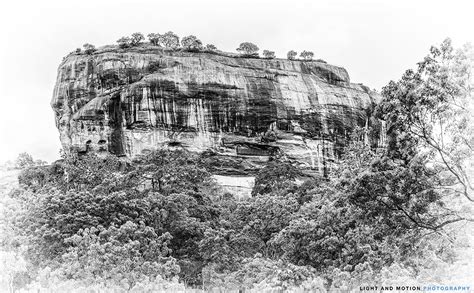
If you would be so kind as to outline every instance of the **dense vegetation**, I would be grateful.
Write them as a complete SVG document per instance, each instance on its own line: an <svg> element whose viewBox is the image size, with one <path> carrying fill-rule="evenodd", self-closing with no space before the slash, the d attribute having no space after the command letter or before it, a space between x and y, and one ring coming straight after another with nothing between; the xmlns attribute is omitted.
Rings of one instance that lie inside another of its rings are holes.
<svg viewBox="0 0 474 293"><path fill-rule="evenodd" d="M388 145L386 149L373 149L356 139L348 146L340 163L332 172L330 178L307 178L302 184L297 181L304 172L289 161L270 161L257 176L251 199L237 201L231 194L223 194L211 179L209 158L181 150L160 149L128 161L111 156L101 157L91 154L80 158L69 155L49 166L26 168L19 177L21 187L9 195L16 201L2 241L4 246L24 257L27 269L12 271L11 282L17 288L38 280L56 288L95 286L127 290L178 289L183 286L205 288L245 288L260 291L267 289L305 289L323 292L329 289L347 289L359 285L408 280L421 280L434 263L439 267L453 262L459 239L449 228L458 223L469 223L473 196L469 170L474 142L472 118L472 48L454 51L448 39L420 63L418 69L407 71L400 81L390 83L383 91L384 98L375 110L377 116L387 122ZM182 45L195 46L197 40L191 36Z"/></svg>

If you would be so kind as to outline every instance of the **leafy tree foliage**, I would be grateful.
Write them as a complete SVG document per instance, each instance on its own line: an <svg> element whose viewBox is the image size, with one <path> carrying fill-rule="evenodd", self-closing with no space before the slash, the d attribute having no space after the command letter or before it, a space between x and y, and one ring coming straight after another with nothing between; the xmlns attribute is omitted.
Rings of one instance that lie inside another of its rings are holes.
<svg viewBox="0 0 474 293"><path fill-rule="evenodd" d="M270 59L274 59L275 57L275 53L274 51L264 50L263 52L263 56L266 58Z"/></svg>
<svg viewBox="0 0 474 293"><path fill-rule="evenodd" d="M307 51L305 50L301 52L300 55L301 58L307 61L311 61L314 56L314 53L311 51Z"/></svg>
<svg viewBox="0 0 474 293"><path fill-rule="evenodd" d="M93 283L105 283L110 282L119 283L126 279L129 288L134 287L136 283L145 278L154 278L161 276L168 278L177 274L180 271L175 259L168 255L172 252L168 247L172 237L168 232L158 236L152 227L147 226L142 222L138 224L128 221L119 227L111 226L107 229L102 226L81 229L74 235L64 240L71 245L63 256L63 261L55 273L64 279L81 280Z"/></svg>
<svg viewBox="0 0 474 293"><path fill-rule="evenodd" d="M43 187L47 182L50 178L49 167L41 167L43 166L35 167L31 166L31 167L25 169L20 173L18 177L18 181L20 184L36 190Z"/></svg>
<svg viewBox="0 0 474 293"><path fill-rule="evenodd" d="M201 50L202 48L202 43L197 37L193 35L188 35L190 36L183 37L181 41L181 44L184 49L191 50Z"/></svg>
<svg viewBox="0 0 474 293"><path fill-rule="evenodd" d="M258 46L252 43L248 42L242 42L236 50L242 54L247 55L253 55L258 54L258 50L259 50Z"/></svg>
<svg viewBox="0 0 474 293"><path fill-rule="evenodd" d="M174 151L170 151L161 149L150 154L142 155L138 156L134 161L136 168L127 174L127 178L135 184L139 184L150 185L152 190L165 194L170 194L174 192L179 192L189 190L198 191L201 184L209 183L210 174L202 167L198 164L195 156L188 152L180 150Z"/></svg>
<svg viewBox="0 0 474 293"><path fill-rule="evenodd" d="M21 169L22 169L33 166L35 166L33 157L29 154L25 152L19 154L15 162L15 167Z"/></svg>
<svg viewBox="0 0 474 293"><path fill-rule="evenodd" d="M326 292L325 284L325 280L319 277L314 268L294 265L286 262L273 260L261 257L258 253L255 257L243 259L241 268L231 273L220 273L216 271L214 266L208 266L203 273L205 281L204 284L206 289L220 288L233 289L247 288L257 292L281 291L285 292L292 291Z"/></svg>
<svg viewBox="0 0 474 293"><path fill-rule="evenodd" d="M293 182L301 173L300 171L289 162L275 161L271 161L270 163L261 170L260 170L255 179L255 183L254 187L252 191L252 195L255 196L258 194L267 194L272 192L277 193L281 190L284 190L292 186Z"/></svg>
<svg viewBox="0 0 474 293"><path fill-rule="evenodd" d="M30 190L34 192L34 201L25 198L25 210L17 219L17 226L25 236L20 238L30 244L25 256L34 266L47 265L56 270L66 279L76 279L80 276L97 276L97 283L109 279L110 275L101 275L96 272L104 268L104 264L99 265L95 259L99 252L110 249L110 263L109 272L115 264L121 276L132 286L138 279L132 276L142 276L146 273L147 277L171 277L179 272L174 264L192 262L197 268L193 271L182 270L182 278L191 283L198 283L203 259L198 252L198 243L204 236L204 231L212 226L219 214L209 196L200 191L212 184L207 172L198 166L192 154L161 150L138 158L133 165L126 165L116 157L110 156L103 158L93 155L81 157L66 156L59 166L34 171L32 177L36 177L40 183L30 183ZM161 254L164 260L154 264L152 260L159 261L158 254L148 251L144 248L154 249L151 243L162 241L158 239L166 239L167 247L173 249ZM75 275L65 269L71 266L75 268ZM120 267L121 262L127 265L129 272L125 273L126 267ZM119 250L130 251L114 256Z"/></svg>
<svg viewBox="0 0 474 293"><path fill-rule="evenodd" d="M96 51L97 50L94 45L87 43L83 45L84 51L85 53L89 55Z"/></svg>
<svg viewBox="0 0 474 293"><path fill-rule="evenodd" d="M160 45L161 35L157 33L151 33L147 35L148 39L152 45L158 46Z"/></svg>
<svg viewBox="0 0 474 293"><path fill-rule="evenodd" d="M176 34L171 31L169 31L167 32L161 36L160 43L163 47L170 49L175 49L179 48L179 38Z"/></svg>
<svg viewBox="0 0 474 293"><path fill-rule="evenodd" d="M451 42L448 38L439 47L432 47L428 56L418 64L417 70L407 70L401 79L397 82L391 81L383 90L384 99L377 108L377 114L387 122L388 149L390 158L408 161L416 154L420 147L425 149L429 157L430 163L436 166L441 177L438 187L448 193L454 190L456 194L460 194L474 202L473 187L470 176L466 170L473 154L474 140L473 102L472 72L474 61L472 47L468 46L456 51L452 47Z"/></svg>
<svg viewBox="0 0 474 293"><path fill-rule="evenodd" d="M138 32L132 34L130 39L131 43L132 46L136 46L140 44L143 39L144 41L144 35L142 33Z"/></svg>
<svg viewBox="0 0 474 293"><path fill-rule="evenodd" d="M132 40L131 41L130 37L121 37L117 42L120 48L127 48L131 46Z"/></svg>
<svg viewBox="0 0 474 293"><path fill-rule="evenodd" d="M215 45L211 44L207 44L205 47L206 50L211 51L217 51L217 47Z"/></svg>
<svg viewBox="0 0 474 293"><path fill-rule="evenodd" d="M290 50L287 54L287 59L290 60L294 60L297 55L297 52L293 50Z"/></svg>
<svg viewBox="0 0 474 293"><path fill-rule="evenodd" d="M423 160L413 160L408 166L400 164L376 154L366 147L362 147L363 151L359 151L359 155L345 158L337 174L338 178L324 184L315 185L313 190L308 192L313 194L310 200L303 204L286 227L270 240L269 245L274 249L276 254L295 264L309 266L326 273L325 277L332 282L336 271L356 274L361 270L361 266L368 266L374 273L396 262L408 259L415 253L417 245L422 238L423 230L436 231L442 227L445 216L433 211L439 201L439 195L431 189L432 178L429 170L425 166ZM361 149L360 145L354 147L354 149Z"/></svg>

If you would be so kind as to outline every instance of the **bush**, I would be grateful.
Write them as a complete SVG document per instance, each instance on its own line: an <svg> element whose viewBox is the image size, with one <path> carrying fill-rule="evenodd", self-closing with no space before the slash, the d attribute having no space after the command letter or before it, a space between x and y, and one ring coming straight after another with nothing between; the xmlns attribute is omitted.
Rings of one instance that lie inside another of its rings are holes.
<svg viewBox="0 0 474 293"><path fill-rule="evenodd" d="M268 59L274 59L275 57L275 52L273 51L264 50L263 52L263 56Z"/></svg>
<svg viewBox="0 0 474 293"><path fill-rule="evenodd" d="M171 31L169 31L167 32L161 36L160 43L163 47L170 49L175 49L179 48L179 38L176 34Z"/></svg>
<svg viewBox="0 0 474 293"><path fill-rule="evenodd" d="M19 169L24 169L28 167L34 166L34 162L33 157L29 154L25 152L19 154L15 162L15 167Z"/></svg>
<svg viewBox="0 0 474 293"><path fill-rule="evenodd" d="M131 34L130 42L132 46L138 46L144 38L143 34L138 32Z"/></svg>
<svg viewBox="0 0 474 293"><path fill-rule="evenodd" d="M87 55L89 55L96 51L97 50L94 45L87 43L83 45L84 51Z"/></svg>
<svg viewBox="0 0 474 293"><path fill-rule="evenodd" d="M149 40L152 45L159 46L160 44L161 35L157 33L149 33L151 34L147 34L149 35L147 36Z"/></svg>
<svg viewBox="0 0 474 293"><path fill-rule="evenodd" d="M47 182L50 178L50 172L49 167L33 166L21 171L18 177L18 181L20 185L24 185L31 188L35 189L43 187Z"/></svg>
<svg viewBox="0 0 474 293"><path fill-rule="evenodd" d="M196 36L192 35L184 37L181 41L181 44L184 49L191 50L201 50L202 48L202 43Z"/></svg>
<svg viewBox="0 0 474 293"><path fill-rule="evenodd" d="M294 180L301 174L300 170L288 162L275 161L271 161L262 169L258 173L255 179L255 183L254 187L252 191L252 196L257 196L255 195L262 194L277 193L290 187L294 184Z"/></svg>
<svg viewBox="0 0 474 293"><path fill-rule="evenodd" d="M287 59L290 60L294 60L297 55L297 52L293 50L290 50L287 54Z"/></svg>
<svg viewBox="0 0 474 293"><path fill-rule="evenodd" d="M300 57L307 61L311 61L314 55L315 54L311 51L308 51L304 50L304 51L300 53Z"/></svg>
<svg viewBox="0 0 474 293"><path fill-rule="evenodd" d="M207 44L205 47L206 50L214 52L215 51L217 51L217 47L215 45L211 44Z"/></svg>
<svg viewBox="0 0 474 293"><path fill-rule="evenodd" d="M121 37L117 42L120 48L127 48L131 46L132 42L132 40L128 37Z"/></svg>
<svg viewBox="0 0 474 293"><path fill-rule="evenodd" d="M236 50L242 54L247 55L252 55L257 54L258 57L258 50L259 50L258 46L252 43L248 42L244 42L243 44L242 42Z"/></svg>

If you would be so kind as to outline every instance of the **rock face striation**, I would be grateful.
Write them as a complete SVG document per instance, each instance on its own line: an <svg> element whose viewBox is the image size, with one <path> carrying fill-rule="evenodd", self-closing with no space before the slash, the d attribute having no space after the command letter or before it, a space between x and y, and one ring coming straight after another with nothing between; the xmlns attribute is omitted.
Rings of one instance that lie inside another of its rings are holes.
<svg viewBox="0 0 474 293"><path fill-rule="evenodd" d="M62 145L66 150L81 152L107 152L121 156L130 156L162 146L184 147L188 150L202 152L206 151L222 161L231 162L230 166L215 169L218 175L246 175L271 157L283 156L308 169L322 174L342 154L343 148L349 141L355 127L366 127L376 121L370 117L372 109L379 96L363 85L351 83L347 71L343 68L321 62L274 59L243 58L229 54L197 52L169 51L145 45L123 50L112 46L103 48L92 54L69 54L59 66L57 79L51 104L54 111ZM374 145L380 144L379 133L367 137L368 143Z"/></svg>

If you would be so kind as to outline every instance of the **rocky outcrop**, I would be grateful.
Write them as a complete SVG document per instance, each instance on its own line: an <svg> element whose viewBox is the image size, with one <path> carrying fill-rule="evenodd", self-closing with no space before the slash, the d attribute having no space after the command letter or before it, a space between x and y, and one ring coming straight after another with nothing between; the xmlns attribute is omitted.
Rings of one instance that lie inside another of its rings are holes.
<svg viewBox="0 0 474 293"><path fill-rule="evenodd" d="M316 61L309 62L274 59L241 58L234 55L197 52L168 51L144 45L130 49L119 49L112 46L104 48L90 55L82 54L69 54L60 65L51 105L54 110L62 144L65 149L80 152L108 152L122 156L130 156L161 146L183 147L193 151L206 151L225 162L215 169L216 174L248 175L271 156L284 156L305 168L322 173L340 156L355 126L364 127L372 123L371 109L378 96L363 85L351 83L347 71L343 68ZM379 144L377 132L367 139L373 145Z"/></svg>

